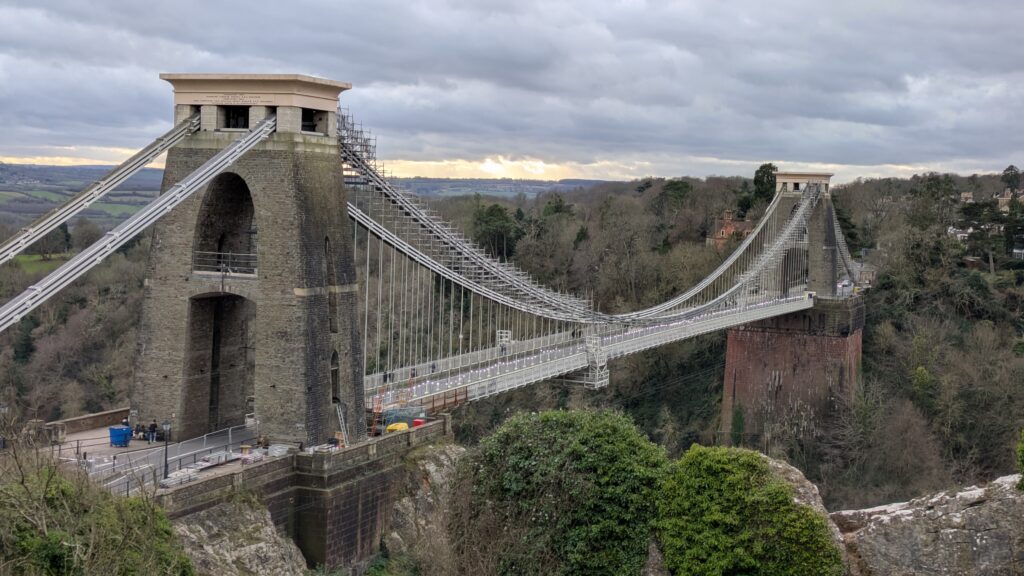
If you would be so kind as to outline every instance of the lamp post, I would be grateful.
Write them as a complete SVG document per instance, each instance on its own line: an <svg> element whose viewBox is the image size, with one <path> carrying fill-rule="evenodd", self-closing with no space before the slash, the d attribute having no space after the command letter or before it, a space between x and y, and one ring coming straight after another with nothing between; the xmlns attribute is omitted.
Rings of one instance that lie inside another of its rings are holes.
<svg viewBox="0 0 1024 576"><path fill-rule="evenodd" d="M163 478L167 480L169 471L168 468L168 452L169 434L171 427L170 421L165 420L162 424L162 428L164 432L165 442L164 459L164 463Z"/></svg>

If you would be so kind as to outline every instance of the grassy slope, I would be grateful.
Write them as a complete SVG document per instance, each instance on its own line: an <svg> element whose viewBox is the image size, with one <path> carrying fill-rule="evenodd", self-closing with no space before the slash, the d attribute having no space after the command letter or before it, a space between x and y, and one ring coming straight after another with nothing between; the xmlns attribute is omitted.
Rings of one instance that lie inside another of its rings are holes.
<svg viewBox="0 0 1024 576"><path fill-rule="evenodd" d="M19 254L14 258L15 263L27 273L32 275L51 272L70 258L69 254L52 255L49 260L43 259L42 255L30 254Z"/></svg>

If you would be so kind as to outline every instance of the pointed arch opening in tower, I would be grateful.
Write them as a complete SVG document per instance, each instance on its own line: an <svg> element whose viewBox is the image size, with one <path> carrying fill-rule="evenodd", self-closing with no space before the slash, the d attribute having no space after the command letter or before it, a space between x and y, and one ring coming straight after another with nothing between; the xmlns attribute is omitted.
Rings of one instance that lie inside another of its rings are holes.
<svg viewBox="0 0 1024 576"><path fill-rule="evenodd" d="M256 306L254 302L238 295L222 293L213 293L192 297L189 302L188 349L182 410L181 438L189 438L244 423L247 411L251 409L248 401L255 395L255 322Z"/></svg>
<svg viewBox="0 0 1024 576"><path fill-rule="evenodd" d="M252 276L257 274L256 226L254 206L249 188L241 177L233 173L223 173L215 178L208 186L197 219L194 243L193 268L194 272Z"/></svg>

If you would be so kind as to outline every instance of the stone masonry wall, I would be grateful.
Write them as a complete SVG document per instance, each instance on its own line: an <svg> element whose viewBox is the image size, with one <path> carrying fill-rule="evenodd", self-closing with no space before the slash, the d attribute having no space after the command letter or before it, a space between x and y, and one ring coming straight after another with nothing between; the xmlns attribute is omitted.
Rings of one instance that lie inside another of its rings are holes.
<svg viewBox="0 0 1024 576"><path fill-rule="evenodd" d="M144 420L174 418L174 436L179 439L196 434L200 427L187 415L200 413L201 397L183 393L190 336L190 299L230 293L247 299L255 305L254 348L255 409L262 428L273 441L318 443L339 428L331 401L330 360L335 349L342 361L342 402L350 409L346 419L351 437L362 436L362 382L357 366L361 365L354 335L354 304L344 296L352 292L355 277L351 257L351 229L346 215L340 163L335 143L327 137L278 133L236 161L229 171L243 180L251 193L257 231L258 278L231 277L193 272L191 262L197 220L207 190L200 190L155 225L147 278L131 405ZM236 137L236 133L199 132L169 151L164 177L164 191L187 175ZM330 332L327 296L332 290L341 295L337 333ZM339 285L327 286L325 275L325 241L329 237ZM197 338L205 328L198 325L191 330Z"/></svg>
<svg viewBox="0 0 1024 576"><path fill-rule="evenodd" d="M124 417L129 417L129 407L122 408L54 421L54 423L64 423L66 435L102 427L119 425Z"/></svg>
<svg viewBox="0 0 1024 576"><path fill-rule="evenodd" d="M819 300L813 309L728 330L721 422L721 428L727 440L731 429L734 410L739 406L744 412L745 433L749 439L756 439L764 432L766 423L780 423L787 420L812 418L816 421L828 417L842 401L854 392L860 369L863 320L863 302L859 297L846 300Z"/></svg>
<svg viewBox="0 0 1024 576"><path fill-rule="evenodd" d="M404 458L413 449L450 438L452 433L447 415L421 427L373 439L349 448L329 453L293 454L245 467L227 474L216 475L188 484L158 492L157 501L174 520L185 521L190 516L231 500L242 492L255 495L269 510L275 526L296 541L310 566L325 565L330 568L360 566L378 553L382 535L388 530L392 508L405 475Z"/></svg>

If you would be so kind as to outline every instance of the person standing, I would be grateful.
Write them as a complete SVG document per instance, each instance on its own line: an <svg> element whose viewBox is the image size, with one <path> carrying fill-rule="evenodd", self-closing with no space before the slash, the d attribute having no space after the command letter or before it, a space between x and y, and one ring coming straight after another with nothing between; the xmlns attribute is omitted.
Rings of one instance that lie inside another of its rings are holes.
<svg viewBox="0 0 1024 576"><path fill-rule="evenodd" d="M147 437L148 443L152 444L156 439L158 427L157 423L155 419L153 419L148 428L148 433Z"/></svg>

